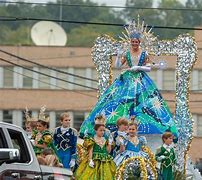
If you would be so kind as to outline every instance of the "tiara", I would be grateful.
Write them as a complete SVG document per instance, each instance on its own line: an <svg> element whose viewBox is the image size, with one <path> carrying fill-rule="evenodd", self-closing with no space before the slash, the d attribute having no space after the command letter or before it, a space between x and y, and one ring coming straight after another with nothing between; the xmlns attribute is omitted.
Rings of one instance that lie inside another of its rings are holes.
<svg viewBox="0 0 202 180"><path fill-rule="evenodd" d="M150 48L150 46L155 45L153 44L157 43L157 37L153 35L152 28L152 26L147 32L147 29L148 25L146 24L145 23L143 19L141 23L140 20L139 14L137 20L138 21L133 20L127 25L124 26L126 33L122 31L123 37L119 36L120 39L124 42L130 42L130 39L136 38L141 40L141 47L142 47L146 50Z"/></svg>
<svg viewBox="0 0 202 180"><path fill-rule="evenodd" d="M49 115L48 117L45 113L46 107L45 105L40 108L39 117L38 119L41 121L48 123L49 123L50 120Z"/></svg>
<svg viewBox="0 0 202 180"><path fill-rule="evenodd" d="M26 121L31 121L31 119L28 108L26 107L25 106L25 111L24 112Z"/></svg>
<svg viewBox="0 0 202 180"><path fill-rule="evenodd" d="M95 117L95 124L104 124L105 126L106 121L105 117L103 115L99 115Z"/></svg>
<svg viewBox="0 0 202 180"><path fill-rule="evenodd" d="M30 116L30 114L28 108L26 107L24 112L26 121L28 122L29 121L36 121L38 120Z"/></svg>
<svg viewBox="0 0 202 180"><path fill-rule="evenodd" d="M131 116L129 121L129 125L132 124L136 124L138 126L139 125L139 121L136 120L135 116Z"/></svg>

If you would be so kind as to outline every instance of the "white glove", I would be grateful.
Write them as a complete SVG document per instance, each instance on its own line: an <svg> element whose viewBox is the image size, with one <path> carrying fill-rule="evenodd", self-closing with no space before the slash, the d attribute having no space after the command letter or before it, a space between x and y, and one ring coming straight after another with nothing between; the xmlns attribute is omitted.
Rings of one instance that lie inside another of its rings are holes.
<svg viewBox="0 0 202 180"><path fill-rule="evenodd" d="M92 159L90 159L89 166L92 168L94 168L94 163Z"/></svg>
<svg viewBox="0 0 202 180"><path fill-rule="evenodd" d="M113 139L112 135L110 135L108 140L110 145L113 143Z"/></svg>
<svg viewBox="0 0 202 180"><path fill-rule="evenodd" d="M160 161L165 159L167 158L163 155L162 155L157 159Z"/></svg>
<svg viewBox="0 0 202 180"><path fill-rule="evenodd" d="M115 65L116 68L120 68L122 66L121 59L120 61L121 57L117 56L116 58Z"/></svg>
<svg viewBox="0 0 202 180"><path fill-rule="evenodd" d="M150 72L151 70L151 66L140 66L138 69L145 72Z"/></svg>
<svg viewBox="0 0 202 180"><path fill-rule="evenodd" d="M133 71L137 71L139 68L139 66L132 66L129 70Z"/></svg>
<svg viewBox="0 0 202 180"><path fill-rule="evenodd" d="M122 137L118 137L116 143L118 145L124 145L124 139Z"/></svg>
<svg viewBox="0 0 202 180"><path fill-rule="evenodd" d="M75 159L71 159L71 160L69 164L70 168L74 167L75 165Z"/></svg>

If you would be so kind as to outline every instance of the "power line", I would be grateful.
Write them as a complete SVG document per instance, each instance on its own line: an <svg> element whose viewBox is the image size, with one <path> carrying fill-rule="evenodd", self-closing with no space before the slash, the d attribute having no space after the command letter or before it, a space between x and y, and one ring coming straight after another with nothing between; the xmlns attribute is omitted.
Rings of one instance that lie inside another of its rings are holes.
<svg viewBox="0 0 202 180"><path fill-rule="evenodd" d="M82 21L66 20L53 19L41 18L24 17L18 17L4 16L0 16L0 21L6 21L10 22L15 21L44 21L61 22L67 23L80 24L90 25L113 26L121 27L125 26L125 24L113 23L108 23L96 22ZM157 26L153 25L153 26L148 25L147 27L149 28L162 29L172 29L189 30L202 30L202 28L196 28L182 27L166 26ZM126 25L127 27L127 24Z"/></svg>
<svg viewBox="0 0 202 180"><path fill-rule="evenodd" d="M18 72L5 67L3 68L8 69L6 70L10 71L23 76L28 78L33 79L39 82L43 82L42 83L57 87L64 90L69 90L67 89L54 84L50 83L34 78ZM83 93L76 91L70 91L72 92L84 95L91 97L98 98L95 96ZM202 100L189 100L189 102L202 103ZM174 100L164 99L168 102L177 102ZM1 61L3 61L7 62L7 60L0 58ZM161 92L164 91L169 91L170 93L170 90L160 90ZM14 63L8 62L8 63L12 64L16 64ZM28 68L24 67L22 68L26 69ZM29 69L27 69L31 71L33 70ZM194 105L190 106L193 107L193 106ZM39 71L38 73L40 73Z"/></svg>
<svg viewBox="0 0 202 180"><path fill-rule="evenodd" d="M68 75L79 78L91 81L98 82L97 80L89 78L74 74L70 73L60 70L59 70L55 68L51 67L38 63L35 62L21 57L14 54L8 52L1 49L0 48L0 52L4 53L11 56L19 59L23 61L28 62L32 64L34 64L41 67L56 71L57 72Z"/></svg>
<svg viewBox="0 0 202 180"><path fill-rule="evenodd" d="M90 89L98 91L97 90L96 88L95 88L84 85L69 81L56 77L50 75L37 71L36 71L32 69L30 69L26 67L20 65L9 61L5 59L1 58L0 57L0 61L3 61L16 66L21 67L28 70L42 75L52 78L65 82L79 86Z"/></svg>
<svg viewBox="0 0 202 180"><path fill-rule="evenodd" d="M39 66L41 66L45 68L53 70L61 73L66 74L73 76L77 76L76 77L78 76L83 79L86 79L86 78L86 77L81 76L70 73L68 73L64 71L59 70L45 65L43 65L39 63L37 63L27 59L21 57L8 52L1 49L0 48L0 52L2 52L6 54L22 60L26 62L31 62L29 63L35 64ZM65 56L63 57L55 57L39 58L42 59L51 59L62 58L67 58L67 56L65 57ZM166 92L165 91L171 92L169 91L176 91L173 89L166 90L160 89L158 90ZM200 89L198 90L189 90L192 92L197 92L202 91L202 88L200 91ZM97 82L99 81L89 78L88 77L87 79L93 81ZM77 57L84 57L84 55L82 55L80 56ZM197 86L197 85L196 83L193 87ZM91 56L89 55L85 55L86 56ZM36 59L40 59L38 58L33 58Z"/></svg>
<svg viewBox="0 0 202 180"><path fill-rule="evenodd" d="M30 71L32 71L46 76L60 80L66 82L74 84L80 86L89 88L93 89L92 88L92 87L87 86L76 83L69 81L64 80L60 78L55 77L50 75L48 75L44 73L42 73L38 71L33 70L23 66L16 64L2 58L0 58L1 60L14 65L21 67ZM67 73L64 71L63 71L50 67L37 63L34 62L21 57L15 55L6 51L0 49L0 52L2 52L6 54L22 60L28 62L41 66L45 68L46 68L60 72L65 74L69 74ZM202 89L197 89L199 90L191 90L191 92L201 92L202 90ZM174 90L165 90L159 89L159 91L169 91L167 92L176 91ZM73 76L78 76L76 75L69 73ZM84 78L85 80L85 77L79 76L83 79ZM93 88L94 90L98 90L94 88ZM199 102L201 102L200 100Z"/></svg>
<svg viewBox="0 0 202 180"><path fill-rule="evenodd" d="M31 60L35 60L40 59L41 60L54 59L68 59L72 58L85 57L91 57L91 55L72 55L74 56L71 55L69 56L62 56L48 57L32 58L31 59Z"/></svg>
<svg viewBox="0 0 202 180"><path fill-rule="evenodd" d="M38 5L55 6L72 7L92 8L106 8L123 9L138 9L151 10L174 11L202 11L202 9L198 8L174 8L156 7L147 7L129 6L118 6L100 5L95 5L79 4L75 4L57 3L50 3L42 2L40 3L36 2L30 3L32 2L22 2L16 1L18 2L6 1L0 1L0 3L11 4L21 4L34 5Z"/></svg>
<svg viewBox="0 0 202 180"><path fill-rule="evenodd" d="M48 66L43 65L39 63L34 62L30 60L23 58L19 56L17 56L13 54L8 52L1 49L0 48L0 52L1 52L14 57L22 60L26 62L30 62L31 63L42 67L45 68L60 72L61 73L65 74L69 74L73 76L77 76L76 77L79 75L70 74L72 73L67 73L64 71L59 70ZM174 92L175 90L167 90L159 89L159 91L168 92L172 92L172 91ZM190 92L202 92L202 89L197 89L199 90L190 90ZM29 70L31 71L35 71L33 70L23 66L21 66L17 64L16 65ZM82 76L78 76L81 77L79 78L86 79L86 78ZM97 81L96 82L98 81L92 79L93 81ZM91 79L88 78L88 80L92 80ZM72 83L74 82L69 82ZM55 78L54 76L53 78ZM64 79L63 81L65 81Z"/></svg>
<svg viewBox="0 0 202 180"><path fill-rule="evenodd" d="M40 82L45 83L43 84L47 84L53 86L54 86L63 90L69 90L67 89L54 84L43 81L32 77L26 75L18 72L5 67L3 68L8 69L6 70L10 71L23 76L37 81ZM76 91L70 91L72 92L84 95L95 98L98 98L95 96L83 93Z"/></svg>

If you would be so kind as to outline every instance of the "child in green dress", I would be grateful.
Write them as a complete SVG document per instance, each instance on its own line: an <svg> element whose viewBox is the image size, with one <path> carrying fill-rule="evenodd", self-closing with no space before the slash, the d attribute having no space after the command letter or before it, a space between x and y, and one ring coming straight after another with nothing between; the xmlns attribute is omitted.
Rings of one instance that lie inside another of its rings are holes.
<svg viewBox="0 0 202 180"><path fill-rule="evenodd" d="M159 162L161 162L160 171L161 174L163 178L163 180L174 180L173 169L174 166L176 161L175 154L173 146L173 134L170 132L165 132L162 136L163 145L159 148L157 149L156 156L156 160Z"/></svg>
<svg viewBox="0 0 202 180"><path fill-rule="evenodd" d="M104 136L105 128L105 121L104 117L97 117L95 120L95 127L94 125L95 135L92 137L85 137L83 146L87 149L87 152L88 156L87 156L83 159L79 165L78 169L76 171L75 176L76 180L113 180L115 175L116 169L116 167L112 157L109 153L111 150L111 145L113 141L113 138L106 139Z"/></svg>

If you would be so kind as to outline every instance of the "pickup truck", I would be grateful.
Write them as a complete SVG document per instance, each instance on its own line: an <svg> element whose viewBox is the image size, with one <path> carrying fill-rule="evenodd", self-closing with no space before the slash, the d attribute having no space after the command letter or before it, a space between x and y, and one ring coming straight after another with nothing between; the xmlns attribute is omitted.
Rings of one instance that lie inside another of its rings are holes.
<svg viewBox="0 0 202 180"><path fill-rule="evenodd" d="M71 170L66 169L57 167L52 167L41 165L39 164L32 147L31 143L26 134L22 128L15 125L6 123L0 122L0 180L29 180L33 179L38 180L66 180L71 179L73 174Z"/></svg>

